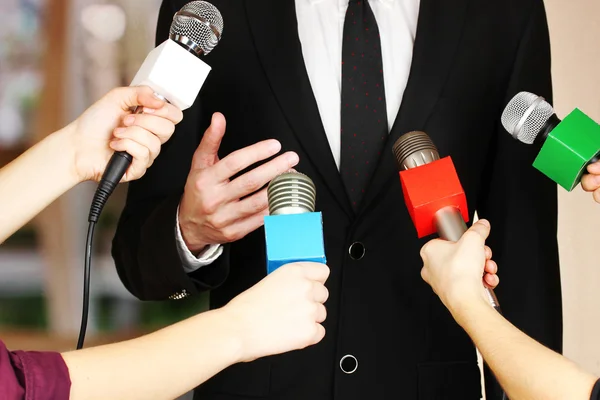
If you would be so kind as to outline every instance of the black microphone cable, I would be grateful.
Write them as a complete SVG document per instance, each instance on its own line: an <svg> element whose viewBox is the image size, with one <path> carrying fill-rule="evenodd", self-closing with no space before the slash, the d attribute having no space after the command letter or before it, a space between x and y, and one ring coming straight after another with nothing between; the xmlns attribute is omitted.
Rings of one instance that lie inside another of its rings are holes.
<svg viewBox="0 0 600 400"><path fill-rule="evenodd" d="M84 343L87 326L89 308L90 292L90 282L93 240L95 227L99 219L101 213L108 199L122 178L132 161L132 156L125 152L115 152L111 158L99 183L93 198L88 218L88 227L85 251L84 274L83 299L81 325L77 345L78 350L82 348ZM140 112L142 108L136 107L134 113Z"/></svg>

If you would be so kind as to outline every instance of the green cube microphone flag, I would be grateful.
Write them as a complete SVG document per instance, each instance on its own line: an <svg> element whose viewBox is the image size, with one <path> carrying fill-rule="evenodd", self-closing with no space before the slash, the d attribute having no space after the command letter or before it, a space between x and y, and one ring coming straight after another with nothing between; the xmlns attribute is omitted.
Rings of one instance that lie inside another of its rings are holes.
<svg viewBox="0 0 600 400"><path fill-rule="evenodd" d="M526 92L521 92L514 97L505 108L501 118L504 128L516 139L527 144L543 144L533 164L534 167L568 191L573 190L579 183L589 164L598 161L600 153L600 125L576 108L561 121L556 115L551 105L542 98L534 94Z"/></svg>

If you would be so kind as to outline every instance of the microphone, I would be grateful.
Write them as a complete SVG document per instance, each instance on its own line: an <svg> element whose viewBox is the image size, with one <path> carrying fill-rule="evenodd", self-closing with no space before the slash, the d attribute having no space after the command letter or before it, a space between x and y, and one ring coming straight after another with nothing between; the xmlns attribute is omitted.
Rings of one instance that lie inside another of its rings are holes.
<svg viewBox="0 0 600 400"><path fill-rule="evenodd" d="M469 220L466 197L452 161L450 157L440 158L438 150L426 133L418 131L414 131L403 135L394 144L392 149L396 159L405 202L410 216L417 231L418 238L422 238L437 232L442 239L457 242L467 230L465 221ZM491 288L485 287L489 302L497 311L501 313L500 305L494 292Z"/></svg>
<svg viewBox="0 0 600 400"><path fill-rule="evenodd" d="M211 69L200 57L209 53L219 42L223 28L223 19L218 9L210 3L203 1L191 1L183 6L174 16L170 29L169 38L149 53L133 80L131 86L147 85L154 90L156 96L184 110L191 107ZM88 218L88 227L85 252L83 299L81 326L76 349L82 349L86 332L89 306L92 247L95 226L108 199L132 162L132 156L125 152L115 152L109 161L93 197ZM143 108L137 107L131 111L135 114L143 112Z"/></svg>
<svg viewBox="0 0 600 400"><path fill-rule="evenodd" d="M534 167L568 191L572 191L579 183L583 175L587 173L586 166L599 160L600 150L600 125L576 108L561 121L556 115L552 106L541 97L528 92L519 92L506 106L501 117L501 121L505 129L516 139L527 144L542 144L541 149L533 163Z"/></svg>
<svg viewBox="0 0 600 400"><path fill-rule="evenodd" d="M316 190L313 181L306 175L294 171L290 171L277 176L269 183L267 191L270 216L264 216L264 224L266 247L267 269L267 275L285 264L301 261L319 262L325 264L326 260L324 245L322 216L321 212L315 212Z"/></svg>
<svg viewBox="0 0 600 400"><path fill-rule="evenodd" d="M146 85L154 90L156 96L174 105L182 110L188 109L194 102L202 86L212 68L201 60L199 56L208 54L219 42L223 29L223 19L218 9L210 3L203 1L193 1L186 4L174 15L168 39L150 52L135 76L130 86ZM125 152L115 152L108 163L93 199L88 221L96 223L106 202L132 162L132 156ZM132 113L141 113L143 109L137 106Z"/></svg>

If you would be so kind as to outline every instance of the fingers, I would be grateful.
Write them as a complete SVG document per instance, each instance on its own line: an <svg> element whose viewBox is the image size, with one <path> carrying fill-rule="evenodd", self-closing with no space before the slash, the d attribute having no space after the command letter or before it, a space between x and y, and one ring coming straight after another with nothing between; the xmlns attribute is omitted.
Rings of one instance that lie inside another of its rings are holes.
<svg viewBox="0 0 600 400"><path fill-rule="evenodd" d="M465 233L461 239L461 241L475 241L479 242L483 245L485 241L489 235L490 231L490 225L487 220L481 219L472 225Z"/></svg>
<svg viewBox="0 0 600 400"><path fill-rule="evenodd" d="M158 98L154 95L154 91L148 86L140 86L138 87L122 87L111 90L107 96L113 101L119 104L124 111L128 111L132 108L139 106L146 107L152 109L160 109L165 105L165 101Z"/></svg>
<svg viewBox="0 0 600 400"><path fill-rule="evenodd" d="M321 263L311 262L300 262L296 263L293 263L301 267L302 271L307 279L318 282L324 284L328 278L330 273L330 268L326 265Z"/></svg>
<svg viewBox="0 0 600 400"><path fill-rule="evenodd" d="M137 179L144 175L145 171L151 163L151 156L148 148L130 139L126 138L127 139L120 139L115 142L111 142L111 147L116 151L124 151L130 154L134 158L131 165L126 172L124 180L130 180Z"/></svg>
<svg viewBox="0 0 600 400"><path fill-rule="evenodd" d="M320 324L316 324L315 330L315 334L313 340L313 344L319 343L324 337L326 332L324 327Z"/></svg>
<svg viewBox="0 0 600 400"><path fill-rule="evenodd" d="M321 303L316 303L315 322L320 323L324 322L327 316L327 314L325 306Z"/></svg>
<svg viewBox="0 0 600 400"><path fill-rule="evenodd" d="M589 165L588 165L587 169L590 174L600 175L600 161L598 161Z"/></svg>
<svg viewBox="0 0 600 400"><path fill-rule="evenodd" d="M210 126L206 130L198 147L194 154L192 162L192 169L203 169L214 165L218 159L218 151L226 129L226 121L224 116L220 113L214 113L212 117Z"/></svg>
<svg viewBox="0 0 600 400"><path fill-rule="evenodd" d="M494 289L498 286L499 282L499 278L498 275L492 274L486 274L483 279L484 281L484 285L490 288Z"/></svg>
<svg viewBox="0 0 600 400"><path fill-rule="evenodd" d="M596 175L592 174L587 174L582 177L581 181L581 185L583 189L587 192L593 192L600 188L600 174Z"/></svg>
<svg viewBox="0 0 600 400"><path fill-rule="evenodd" d="M421 278L427 283L429 283L429 270L427 268L423 267L421 270Z"/></svg>
<svg viewBox="0 0 600 400"><path fill-rule="evenodd" d="M220 182L224 181L253 164L271 157L276 154L281 150L281 145L277 140L271 139L256 143L252 145L233 152L225 157L215 166L213 174L216 180ZM246 186L255 182L246 182Z"/></svg>
<svg viewBox="0 0 600 400"><path fill-rule="evenodd" d="M139 145L146 148L148 152L144 152L144 157L139 159L142 161L149 167L153 161L158 155L160 153L161 143L160 139L155 135L139 126L133 126L126 128L116 128L113 134L116 138L121 140L126 139ZM135 158L136 156L132 153L127 152ZM136 151L137 146L135 146L133 151ZM141 150L137 153L141 155ZM129 142L125 142L130 146ZM114 150L114 146L111 146Z"/></svg>
<svg viewBox="0 0 600 400"><path fill-rule="evenodd" d="M484 248L484 249L486 260L490 260L492 257L492 251L490 247L486 245Z"/></svg>
<svg viewBox="0 0 600 400"><path fill-rule="evenodd" d="M495 274L498 272L498 268L496 262L492 260L487 260L485 265L484 268L484 272L491 274Z"/></svg>
<svg viewBox="0 0 600 400"><path fill-rule="evenodd" d="M598 189L593 192L593 197L595 201L595 202L600 203L600 189Z"/></svg>
<svg viewBox="0 0 600 400"><path fill-rule="evenodd" d="M239 240L260 227L264 224L264 213L259 213L246 218L241 219L229 225L225 228L221 230L221 235L224 241L228 243Z"/></svg>
<svg viewBox="0 0 600 400"><path fill-rule="evenodd" d="M165 118L156 115L148 114L132 114L125 117L123 121L124 126L138 126L144 129L158 138L161 144L165 143L171 137L175 130L175 126L173 122Z"/></svg>
<svg viewBox="0 0 600 400"><path fill-rule="evenodd" d="M228 186L228 197L226 200L232 200L241 198L259 189L269 182L278 175L288 171L299 162L298 154L291 152L287 152L272 160L246 173L230 182ZM242 165L248 166L260 160L253 160L250 154L244 154L247 158ZM224 171L225 176L230 174L234 170L229 170L229 172ZM228 156L222 160L222 164L226 164ZM246 161L251 163L246 165Z"/></svg>
<svg viewBox="0 0 600 400"><path fill-rule="evenodd" d="M148 115L152 115L166 119L170 121L175 125L179 123L183 118L183 112L178 108L171 104L167 103L160 108L156 109L145 107L143 109L143 113ZM133 114L136 115L143 115L141 114Z"/></svg>
<svg viewBox="0 0 600 400"><path fill-rule="evenodd" d="M322 304L326 302L327 301L329 296L329 292L327 288L325 287L323 283L318 283L320 282L313 281L312 286L312 292L314 301L315 301Z"/></svg>

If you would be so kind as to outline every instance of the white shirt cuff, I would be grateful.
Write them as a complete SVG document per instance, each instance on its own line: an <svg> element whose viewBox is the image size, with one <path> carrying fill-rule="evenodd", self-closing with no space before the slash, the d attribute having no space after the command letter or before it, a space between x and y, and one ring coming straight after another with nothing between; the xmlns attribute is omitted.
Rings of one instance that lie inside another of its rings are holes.
<svg viewBox="0 0 600 400"><path fill-rule="evenodd" d="M213 263L223 252L223 246L219 244L211 244L197 256L196 256L188 249L182 236L178 218L179 210L178 206L176 214L176 222L175 231L177 247L177 250L181 260L184 271L189 274L197 270L203 266Z"/></svg>

